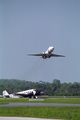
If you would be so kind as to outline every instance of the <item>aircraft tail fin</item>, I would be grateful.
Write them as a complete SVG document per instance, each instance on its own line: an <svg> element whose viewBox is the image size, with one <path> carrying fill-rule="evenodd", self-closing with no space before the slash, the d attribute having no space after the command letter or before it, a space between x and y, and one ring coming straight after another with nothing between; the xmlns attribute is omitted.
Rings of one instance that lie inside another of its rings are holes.
<svg viewBox="0 0 80 120"><path fill-rule="evenodd" d="M10 97L9 94L5 89L3 92L3 97L8 98Z"/></svg>

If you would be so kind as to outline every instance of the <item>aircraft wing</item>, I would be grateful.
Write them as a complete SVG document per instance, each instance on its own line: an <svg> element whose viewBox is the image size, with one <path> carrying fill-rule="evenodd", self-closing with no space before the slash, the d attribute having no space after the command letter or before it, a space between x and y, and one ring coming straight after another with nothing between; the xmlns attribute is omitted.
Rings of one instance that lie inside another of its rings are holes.
<svg viewBox="0 0 80 120"><path fill-rule="evenodd" d="M40 53L36 54L27 54L30 56L42 56L46 54L43 53Z"/></svg>
<svg viewBox="0 0 80 120"><path fill-rule="evenodd" d="M66 57L63 55L51 54L51 57Z"/></svg>

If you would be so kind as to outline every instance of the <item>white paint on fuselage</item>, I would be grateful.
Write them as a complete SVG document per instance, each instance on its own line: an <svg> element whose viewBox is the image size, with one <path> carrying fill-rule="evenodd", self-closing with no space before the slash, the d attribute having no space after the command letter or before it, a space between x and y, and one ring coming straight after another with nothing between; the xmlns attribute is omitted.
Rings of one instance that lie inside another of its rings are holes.
<svg viewBox="0 0 80 120"><path fill-rule="evenodd" d="M33 89L29 89L31 90L20 91L22 92L16 92L16 94L26 94L26 95L37 90Z"/></svg>
<svg viewBox="0 0 80 120"><path fill-rule="evenodd" d="M52 53L54 49L51 45L51 47L49 47L45 53L46 54L51 54L51 51Z"/></svg>

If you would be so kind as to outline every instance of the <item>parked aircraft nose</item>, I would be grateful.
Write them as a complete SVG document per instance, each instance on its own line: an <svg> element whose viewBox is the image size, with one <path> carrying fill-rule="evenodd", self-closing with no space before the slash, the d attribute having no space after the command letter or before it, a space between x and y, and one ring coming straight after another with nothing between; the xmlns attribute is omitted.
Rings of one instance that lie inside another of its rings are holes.
<svg viewBox="0 0 80 120"><path fill-rule="evenodd" d="M40 94L41 90L36 90L36 94Z"/></svg>

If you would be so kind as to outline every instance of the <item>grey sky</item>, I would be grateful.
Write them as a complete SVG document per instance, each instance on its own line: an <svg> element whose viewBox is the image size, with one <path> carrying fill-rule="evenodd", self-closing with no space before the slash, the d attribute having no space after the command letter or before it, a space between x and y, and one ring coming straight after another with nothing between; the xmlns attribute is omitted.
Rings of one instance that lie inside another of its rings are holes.
<svg viewBox="0 0 80 120"><path fill-rule="evenodd" d="M55 79L59 79L62 82L80 82L80 29L80 0L0 0L0 31L0 67L0 78L14 79L18 79L32 81L38 81L40 80L52 82L54 78ZM57 54L61 54L67 56L64 58L59 58L57 57L44 60L39 57L27 56L28 53L36 53L45 52L49 46L53 46L55 48L53 52L53 53Z"/></svg>

